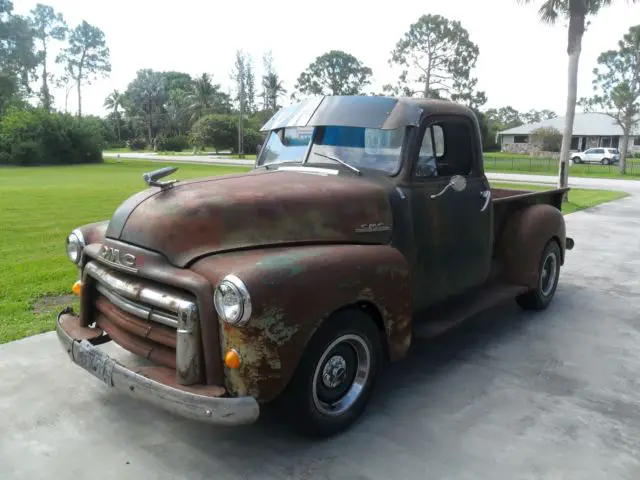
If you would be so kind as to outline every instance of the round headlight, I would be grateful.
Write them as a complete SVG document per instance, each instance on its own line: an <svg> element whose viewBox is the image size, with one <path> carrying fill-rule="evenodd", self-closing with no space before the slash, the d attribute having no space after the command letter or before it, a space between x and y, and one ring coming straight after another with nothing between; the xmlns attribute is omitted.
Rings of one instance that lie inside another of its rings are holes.
<svg viewBox="0 0 640 480"><path fill-rule="evenodd" d="M76 264L80 264L83 258L83 249L85 246L84 238L82 234L79 230L75 230L66 238L66 248L67 254L69 258L72 262Z"/></svg>
<svg viewBox="0 0 640 480"><path fill-rule="evenodd" d="M237 277L233 275L227 275L220 283L217 287L214 293L214 306L219 317L224 321L230 324L240 326L247 323L251 314L251 303L249 294L245 284Z"/></svg>

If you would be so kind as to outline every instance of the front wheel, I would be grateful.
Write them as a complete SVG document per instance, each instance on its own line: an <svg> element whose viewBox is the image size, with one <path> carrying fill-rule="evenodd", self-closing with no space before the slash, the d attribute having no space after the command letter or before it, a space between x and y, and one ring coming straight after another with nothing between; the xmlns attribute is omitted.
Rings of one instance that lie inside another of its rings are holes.
<svg viewBox="0 0 640 480"><path fill-rule="evenodd" d="M362 414L370 398L382 360L381 336L375 323L368 315L357 309L349 309L339 312L318 329L307 347L294 376L283 395L281 402L282 411L288 419L301 434L313 437L326 437L346 429Z"/></svg>
<svg viewBox="0 0 640 480"><path fill-rule="evenodd" d="M517 296L516 300L519 306L526 310L541 310L546 309L553 299L558 284L561 260L561 254L559 244L554 240L550 240L543 251L539 264L537 285L535 289L524 294Z"/></svg>
<svg viewBox="0 0 640 480"><path fill-rule="evenodd" d="M604 165L608 165L610 164L610 160L606 158L604 158L601 160L601 164Z"/></svg>
<svg viewBox="0 0 640 480"><path fill-rule="evenodd" d="M575 165L576 164L580 164L581 162L581 161L580 157L573 157L573 159L572 159Z"/></svg>

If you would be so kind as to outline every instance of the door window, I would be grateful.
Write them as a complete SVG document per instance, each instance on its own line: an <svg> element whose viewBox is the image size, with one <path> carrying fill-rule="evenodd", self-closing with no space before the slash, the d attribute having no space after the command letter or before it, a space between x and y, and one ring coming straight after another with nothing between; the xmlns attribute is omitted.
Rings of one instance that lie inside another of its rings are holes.
<svg viewBox="0 0 640 480"><path fill-rule="evenodd" d="M445 154L445 149L443 131L441 125L432 125L427 128L424 135L417 164L416 176L424 178L429 177L438 177L438 172L437 166L438 160Z"/></svg>
<svg viewBox="0 0 640 480"><path fill-rule="evenodd" d="M474 137L469 124L463 120L437 122L429 126L425 130L416 166L415 174L416 178L424 178L447 177L455 175L467 176L471 174L473 163L473 143Z"/></svg>

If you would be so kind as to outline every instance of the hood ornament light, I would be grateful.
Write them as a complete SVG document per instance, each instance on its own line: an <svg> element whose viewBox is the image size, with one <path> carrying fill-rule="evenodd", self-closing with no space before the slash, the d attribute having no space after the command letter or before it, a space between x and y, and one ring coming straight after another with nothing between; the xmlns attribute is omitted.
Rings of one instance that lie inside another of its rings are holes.
<svg viewBox="0 0 640 480"><path fill-rule="evenodd" d="M166 190L172 188L173 186L179 180L172 180L161 182L159 180L177 171L179 167L165 167L160 169L150 172L143 174L143 179L149 187L157 186L161 188L161 190Z"/></svg>

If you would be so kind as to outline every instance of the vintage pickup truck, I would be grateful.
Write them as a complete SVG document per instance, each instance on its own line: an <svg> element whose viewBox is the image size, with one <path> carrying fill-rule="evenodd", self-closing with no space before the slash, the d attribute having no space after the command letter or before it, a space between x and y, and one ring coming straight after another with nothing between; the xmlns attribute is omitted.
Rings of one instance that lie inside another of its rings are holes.
<svg viewBox="0 0 640 480"><path fill-rule="evenodd" d="M185 417L217 425L247 424L257 420L261 409L272 404L304 434L327 437L348 427L364 411L383 363L403 359L415 338L434 336L483 309L513 298L523 309L544 310L554 297L566 250L573 248L560 209L567 188L538 192L491 188L485 175L479 126L472 111L453 102L408 98L326 96L305 101L280 110L262 127L266 138L251 172L186 181L162 180L177 169L166 168L144 175L148 188L123 201L110 220L77 227L66 239L67 253L80 275L72 290L81 297L78 315L67 306L57 317L56 332L70 359L111 387ZM122 358L106 351L112 339Z"/></svg>

